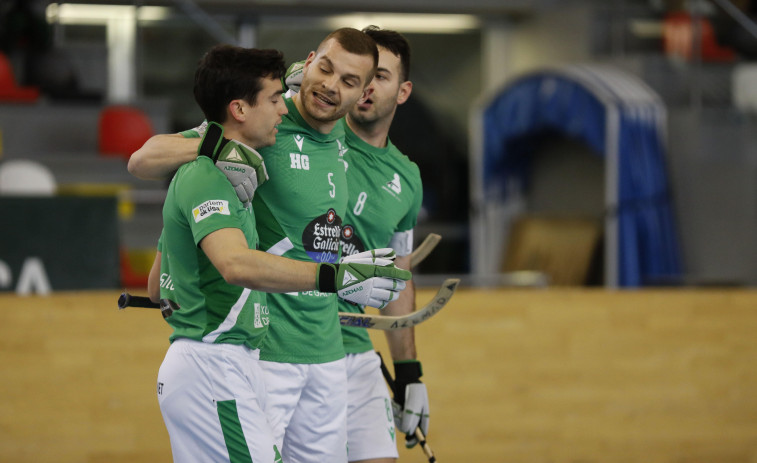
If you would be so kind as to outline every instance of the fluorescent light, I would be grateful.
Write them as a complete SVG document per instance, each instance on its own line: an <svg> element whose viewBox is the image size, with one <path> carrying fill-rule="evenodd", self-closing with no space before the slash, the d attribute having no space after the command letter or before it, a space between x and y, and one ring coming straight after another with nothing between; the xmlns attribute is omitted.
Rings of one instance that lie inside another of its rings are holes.
<svg viewBox="0 0 757 463"><path fill-rule="evenodd" d="M112 20L124 20L155 21L166 19L170 13L170 9L165 7L149 6L138 7L126 5L118 5L78 4L66 3L60 4L52 3L45 9L48 23L87 25L103 25Z"/></svg>
<svg viewBox="0 0 757 463"><path fill-rule="evenodd" d="M338 15L329 17L326 22L330 29L336 29L342 27L352 27L358 29L371 25L376 25L384 29L390 29L406 33L452 33L478 29L480 25L479 21L474 15L454 14L359 14L352 14Z"/></svg>

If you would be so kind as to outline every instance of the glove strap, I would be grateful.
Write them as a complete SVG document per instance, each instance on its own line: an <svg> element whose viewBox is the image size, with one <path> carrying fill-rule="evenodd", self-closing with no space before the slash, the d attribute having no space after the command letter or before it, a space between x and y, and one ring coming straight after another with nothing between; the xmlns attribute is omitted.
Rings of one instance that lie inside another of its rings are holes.
<svg viewBox="0 0 757 463"><path fill-rule="evenodd" d="M404 360L400 361L395 361L394 364L395 378L405 384L419 382L420 377L423 375L421 362L417 360Z"/></svg>
<svg viewBox="0 0 757 463"><path fill-rule="evenodd" d="M223 137L224 131L222 126L215 122L209 122L204 136L200 144L198 151L198 155L210 157L214 161L216 161L221 149L228 141Z"/></svg>
<svg viewBox="0 0 757 463"><path fill-rule="evenodd" d="M334 293L337 291L336 286L336 277L338 270L338 264L320 263L317 268L316 279L316 287L318 291L326 293Z"/></svg>
<svg viewBox="0 0 757 463"><path fill-rule="evenodd" d="M408 384L420 382L420 378L422 375L422 367L420 361L415 360L394 361L395 383L394 398L397 403L404 407L405 397L405 388Z"/></svg>

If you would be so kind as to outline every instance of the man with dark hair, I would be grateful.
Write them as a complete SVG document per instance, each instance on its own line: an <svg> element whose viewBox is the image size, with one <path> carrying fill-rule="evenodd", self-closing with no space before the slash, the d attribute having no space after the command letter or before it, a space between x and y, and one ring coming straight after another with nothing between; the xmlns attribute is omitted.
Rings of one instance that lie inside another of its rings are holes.
<svg viewBox="0 0 757 463"><path fill-rule="evenodd" d="M406 102L412 91L412 83L409 79L410 61L410 47L406 39L398 32L370 26L363 31L377 42L379 53L379 64L376 75L369 86L370 96L351 110L344 120L346 145L349 149L346 153L349 200L343 228L349 232L342 235L344 257L369 249L389 247L396 251L395 265L409 270L413 242L413 232L422 201L422 184L418 167L397 149L387 137L398 106ZM380 363L366 330L352 327L342 327L348 373L348 441L350 461L381 463L394 461L398 455L393 431L391 418L387 418L387 407L390 401L380 368ZM417 444L414 432L419 425L424 433L428 430L428 398L425 385L420 383L421 363L417 361L413 327L387 332L386 336L394 364L395 382L393 412L396 428L407 435L406 446L411 447ZM411 280L397 301L390 302L384 312L390 315L404 315L415 310L414 288ZM361 312L360 306L339 302L341 312Z"/></svg>
<svg viewBox="0 0 757 463"><path fill-rule="evenodd" d="M174 311L166 320L172 327L171 344L158 374L158 398L176 461L280 461L281 439L268 411L273 407L265 387L266 378L258 354L269 329L270 312L266 292L298 291L307 294L318 294L321 301L330 301L333 292L356 303L382 305L396 297L410 273L389 265L335 264L324 259L318 262L287 259L256 250L260 240L249 200L231 185L240 177L261 186L268 180L261 158L255 149L274 144L281 121L290 109L282 97L281 79L285 69L280 52L218 45L202 58L195 75L195 98L209 121L195 160L180 166L170 185L163 211L164 226L148 288L151 298L174 306ZM320 316L337 324L335 301L322 305ZM288 306L291 311L311 311L312 306ZM265 214L272 214L264 202Z"/></svg>
<svg viewBox="0 0 757 463"><path fill-rule="evenodd" d="M378 51L372 39L357 29L343 28L328 35L306 61L303 73L302 91L285 102L289 112L279 127L275 145L260 150L270 179L255 192L255 182L231 181L250 196L254 193L253 207L261 248L269 253L311 262L334 263L339 260L341 227L347 204L347 182L345 177L343 127L337 122L358 102L367 96L365 89L374 76L378 61ZM320 289L268 295L270 328L261 348L261 364L265 372L269 414L277 443L282 443L282 457L289 462L347 462L345 356L336 309L336 298ZM197 141L169 136L155 136L130 158L129 171L141 178L160 178L196 156ZM381 308L390 300L396 299L396 293L379 295L383 284L377 284L372 293L362 304Z"/></svg>

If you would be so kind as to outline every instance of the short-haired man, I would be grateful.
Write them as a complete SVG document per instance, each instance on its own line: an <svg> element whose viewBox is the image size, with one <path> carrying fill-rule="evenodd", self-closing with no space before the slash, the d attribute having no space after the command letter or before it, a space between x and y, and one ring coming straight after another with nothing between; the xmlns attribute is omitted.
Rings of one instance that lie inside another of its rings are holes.
<svg viewBox="0 0 757 463"><path fill-rule="evenodd" d="M280 439L273 428L259 351L269 328L269 305L265 292L297 291L320 294L323 300L330 300L329 293L337 292L355 302L381 305L397 296L395 291L378 287L401 287L410 274L391 266L303 262L279 257L256 250L259 239L249 202L243 203L232 184L240 172L254 172L256 184L267 181L256 149L273 144L282 118L289 111L282 97L281 79L285 69L280 52L218 45L202 58L195 75L195 98L210 122L198 150L203 155L179 168L170 185L163 211L164 226L148 289L152 299L170 300L177 308L165 319L172 327L171 344L158 374L158 398L176 461L279 461ZM325 304L322 317L336 319L336 303ZM344 283L355 278L360 282L346 287Z"/></svg>
<svg viewBox="0 0 757 463"><path fill-rule="evenodd" d="M395 262L398 267L410 269L410 255L413 244L413 232L422 201L422 186L419 168L390 142L388 135L397 107L406 102L412 91L412 83L409 79L410 63L410 45L400 33L371 26L363 30L376 41L379 51L379 64L376 75L368 88L371 92L369 98L354 107L345 118L347 175L349 195L348 210L344 221L343 252L345 256L369 249L389 247L394 249L397 255ZM366 330L352 327L342 327L348 373L348 440L350 461L381 463L394 461L398 457L391 418L386 417L390 399L379 367L380 363ZM428 396L424 385L420 383L421 365L417 359L413 328L385 332L395 371L394 420L397 429L407 434L406 446L411 447L418 444L413 432L419 425L426 433L428 425ZM415 310L414 288L411 280L397 301L389 303L384 312L391 315L403 315ZM339 302L341 312L359 312L361 308L353 304Z"/></svg>
<svg viewBox="0 0 757 463"><path fill-rule="evenodd" d="M370 37L355 28L342 28L328 35L306 61L301 92L285 101L289 112L279 127L275 145L261 150L270 179L255 192L253 205L261 247L269 253L306 261L337 262L340 254L341 221L346 211L347 197L344 161L344 130L338 122L362 97L376 70L379 55L376 46ZM269 295L268 302L271 324L261 349L261 363L265 372L269 410L277 442L283 443L282 455L286 462L347 462L345 357L336 310L336 297L320 291L300 291L294 293ZM197 143L168 136L156 136L130 158L129 171L141 178L161 178L180 165L195 158ZM385 302L377 301L369 304L383 306Z"/></svg>

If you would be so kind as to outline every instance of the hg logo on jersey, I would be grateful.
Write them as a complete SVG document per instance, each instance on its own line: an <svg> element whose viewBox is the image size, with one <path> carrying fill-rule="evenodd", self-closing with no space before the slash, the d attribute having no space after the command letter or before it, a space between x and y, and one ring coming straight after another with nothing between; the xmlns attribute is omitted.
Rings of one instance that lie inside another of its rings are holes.
<svg viewBox="0 0 757 463"><path fill-rule="evenodd" d="M290 153L290 168L294 169L303 170L309 170L309 157L305 154L301 154L302 150L303 150L304 138L302 135L294 135L293 138L298 149L299 153Z"/></svg>

